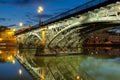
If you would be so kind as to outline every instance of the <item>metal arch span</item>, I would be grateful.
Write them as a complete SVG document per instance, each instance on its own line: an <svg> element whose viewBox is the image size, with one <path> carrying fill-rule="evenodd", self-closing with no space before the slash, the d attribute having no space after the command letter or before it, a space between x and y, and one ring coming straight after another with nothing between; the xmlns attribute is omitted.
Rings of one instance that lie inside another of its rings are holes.
<svg viewBox="0 0 120 80"><path fill-rule="evenodd" d="M36 36L41 42L42 38L36 33L30 32L29 36L28 36L25 41L26 43L27 39L30 39L28 38L32 35L33 36Z"/></svg>
<svg viewBox="0 0 120 80"><path fill-rule="evenodd" d="M36 33L31 32L29 36L32 35L37 36L39 40L42 40L42 38Z"/></svg>
<svg viewBox="0 0 120 80"><path fill-rule="evenodd" d="M81 43L79 42L87 37L84 36L87 36L92 33L95 32L102 30L108 30L113 28L117 28L120 27L120 22L118 21L109 21L107 22L94 22L90 23L82 24L78 26L76 26L70 27L61 31L57 34L55 35L53 39L52 39L48 45L49 48L53 48L51 47L55 48L55 47L59 48L57 47L61 48L70 47L68 46L64 46L67 45L74 45L72 44L76 45L72 47L78 47L78 43ZM66 34L62 34L66 31L70 31ZM76 40L77 41L79 41L75 44L74 44Z"/></svg>
<svg viewBox="0 0 120 80"><path fill-rule="evenodd" d="M63 32L67 30L80 24L81 23L76 23L74 24L73 24L69 26L68 26L57 33L54 37L54 38L51 38L53 39L49 42L48 46L51 44L54 39Z"/></svg>

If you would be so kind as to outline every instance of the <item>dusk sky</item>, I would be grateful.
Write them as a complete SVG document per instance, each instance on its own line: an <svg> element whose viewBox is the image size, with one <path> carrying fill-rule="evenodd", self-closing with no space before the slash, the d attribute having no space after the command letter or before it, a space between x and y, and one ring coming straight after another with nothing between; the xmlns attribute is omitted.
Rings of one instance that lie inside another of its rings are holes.
<svg viewBox="0 0 120 80"><path fill-rule="evenodd" d="M30 24L32 26L36 24L38 24L39 19L37 11L38 6L42 6L44 9L44 10L41 15L42 19L42 21L46 20L59 14L66 11L76 7L85 3L91 0L0 0L0 26L7 26L11 28L14 28L19 29L19 25L18 27L19 22L23 22L24 23L24 27L26 27Z"/></svg>

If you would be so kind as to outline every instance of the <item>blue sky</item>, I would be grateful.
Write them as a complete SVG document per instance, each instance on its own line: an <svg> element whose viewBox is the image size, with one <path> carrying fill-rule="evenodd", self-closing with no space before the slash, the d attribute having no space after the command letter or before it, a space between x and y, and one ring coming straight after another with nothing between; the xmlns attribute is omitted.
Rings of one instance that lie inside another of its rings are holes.
<svg viewBox="0 0 120 80"><path fill-rule="evenodd" d="M47 20L47 19L55 16L70 9L74 8L91 0L0 0L0 27L1 25L4 26L9 26L11 28L19 28L18 24L20 23L18 22L22 22L24 23L24 27L27 27L29 24L32 25L38 24L39 19L37 11L38 6L43 6L44 10L41 15L42 19L43 20Z"/></svg>

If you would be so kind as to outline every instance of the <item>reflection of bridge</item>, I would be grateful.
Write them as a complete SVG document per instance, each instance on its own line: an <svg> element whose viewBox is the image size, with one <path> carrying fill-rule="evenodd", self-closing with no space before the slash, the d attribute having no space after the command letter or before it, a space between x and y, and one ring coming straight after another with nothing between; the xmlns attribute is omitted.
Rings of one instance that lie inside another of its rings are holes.
<svg viewBox="0 0 120 80"><path fill-rule="evenodd" d="M79 55L69 56L61 56L37 57L34 56L35 50L27 49L20 50L17 54L17 58L21 63L34 78L37 78L34 80L97 80L98 76L94 75L96 74L100 75L99 73L100 73L104 74L102 76L99 77L105 77L104 75L109 74L111 75L109 76L115 77L112 80L115 78L117 78L117 79L115 80L119 80L117 77L120 78L119 73L119 62L120 58L116 56L120 56L120 50L119 48L113 48L113 49L108 47L100 48L96 48L96 49L93 47L89 47L91 48L85 48L85 51ZM108 72L106 73L104 72L106 68L107 69L109 68L111 72L115 72L115 74ZM105 80L110 80L110 79L107 75L107 77L108 79L105 78ZM115 51L116 52L118 52L117 54L113 53L111 53ZM111 63L115 66L113 67L112 65L111 67ZM114 62L115 59L118 62ZM115 76L116 72L118 76ZM96 73L95 74L91 74L94 73ZM117 70L118 72L115 71ZM89 71L91 72L86 72ZM114 50L116 49L116 51ZM112 59L112 63L111 61ZM90 56L87 56L88 55ZM111 57L113 58L110 58Z"/></svg>
<svg viewBox="0 0 120 80"><path fill-rule="evenodd" d="M92 33L94 32L97 33L97 32L114 28L116 28L120 27L120 2L117 2L117 0L109 1L111 0L93 0L81 6L69 11L59 15L44 22L39 26L37 25L33 27L25 29L20 30L16 32L18 42L21 48L22 47L34 47L39 46L43 47L41 49L45 48L44 49L44 52L47 53L51 51L51 50L54 51L62 53L65 52L70 53L68 52L77 53L75 52L80 53L81 51L80 47L81 47L80 43Z"/></svg>
<svg viewBox="0 0 120 80"><path fill-rule="evenodd" d="M88 80L85 78L92 78L84 71L82 71L82 70L79 65L80 65L80 62L84 61L84 58L86 61L86 57L70 56L64 56L58 57L54 56L50 57L36 57L33 55L31 54L34 54L34 51L30 50L31 51L29 54L29 51L24 49L22 52L22 50L18 53L17 54L17 58L20 62L28 71L35 79L36 77L36 80L81 80L83 79ZM78 78L80 79L75 79Z"/></svg>

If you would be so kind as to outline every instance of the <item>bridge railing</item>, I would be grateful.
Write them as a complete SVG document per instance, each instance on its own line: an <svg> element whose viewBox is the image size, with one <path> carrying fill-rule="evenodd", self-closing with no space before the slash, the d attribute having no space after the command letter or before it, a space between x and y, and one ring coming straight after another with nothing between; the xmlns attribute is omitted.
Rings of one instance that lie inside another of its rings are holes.
<svg viewBox="0 0 120 80"><path fill-rule="evenodd" d="M47 23L53 22L60 19L68 16L79 12L94 6L99 5L97 4L103 3L109 0L92 0L88 2L75 8L68 11L60 14L45 21L44 21L42 25L49 24Z"/></svg>
<svg viewBox="0 0 120 80"><path fill-rule="evenodd" d="M64 12L60 14L45 21L41 22L40 26L39 24L32 26L31 30L34 29L38 28L39 27L50 23L61 19L71 15L85 10L92 7L105 2L110 1L108 0L92 0L84 4L72 9L67 11L68 12ZM30 29L26 29L23 31L17 31L16 34L20 33L21 32L25 32L29 30Z"/></svg>

